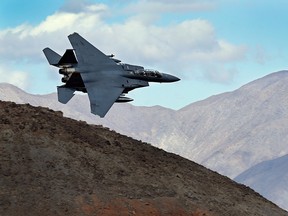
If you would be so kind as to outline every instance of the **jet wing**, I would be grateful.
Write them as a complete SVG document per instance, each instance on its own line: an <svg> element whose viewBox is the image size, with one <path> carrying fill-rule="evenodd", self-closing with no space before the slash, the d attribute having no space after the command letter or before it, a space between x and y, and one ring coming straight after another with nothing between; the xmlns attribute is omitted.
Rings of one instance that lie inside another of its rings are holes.
<svg viewBox="0 0 288 216"><path fill-rule="evenodd" d="M90 102L91 112L91 113L101 116L99 117L104 117L109 110L122 93L124 89L125 88L114 86L112 85L111 81L107 80L107 81L103 80L102 81L98 83L90 82L85 83L85 84Z"/></svg>
<svg viewBox="0 0 288 216"><path fill-rule="evenodd" d="M83 38L77 33L74 33L68 36L69 40L75 51L77 57L78 63L78 68L89 97L91 109L92 113L101 116L99 117L104 117L114 103L119 97L123 92L124 88L122 84L125 82L124 78L114 73L121 68L115 61L111 59L87 41Z"/></svg>
<svg viewBox="0 0 288 216"><path fill-rule="evenodd" d="M77 33L73 33L68 36L70 42L75 51L78 61L81 64L86 64L98 66L101 65L117 65L117 63L99 50L87 41Z"/></svg>

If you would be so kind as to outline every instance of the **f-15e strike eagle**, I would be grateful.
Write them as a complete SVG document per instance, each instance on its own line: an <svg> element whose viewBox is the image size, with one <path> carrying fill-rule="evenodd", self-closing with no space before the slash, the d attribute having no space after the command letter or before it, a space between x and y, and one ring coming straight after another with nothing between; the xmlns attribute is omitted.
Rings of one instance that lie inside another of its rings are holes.
<svg viewBox="0 0 288 216"><path fill-rule="evenodd" d="M61 56L49 48L45 48L43 51L50 65L60 68L59 73L63 75L62 82L66 84L57 87L58 97L58 101L65 104L73 97L75 91L79 91L87 93L90 101L91 113L104 117L114 103L115 102L129 102L134 100L125 96L125 94L134 89L137 88L149 86L149 82L173 82L181 80L174 76L160 72L156 70L148 70L141 66L126 64L117 59L113 58L115 55L106 55L96 48L77 33L74 33L68 36L68 37L73 49L67 49L63 56Z"/></svg>

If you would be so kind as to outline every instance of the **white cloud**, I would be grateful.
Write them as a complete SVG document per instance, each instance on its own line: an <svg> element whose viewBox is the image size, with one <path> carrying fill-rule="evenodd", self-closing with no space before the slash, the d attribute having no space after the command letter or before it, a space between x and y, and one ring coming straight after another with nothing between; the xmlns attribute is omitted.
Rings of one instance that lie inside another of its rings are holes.
<svg viewBox="0 0 288 216"><path fill-rule="evenodd" d="M46 20L39 25L33 28L26 32L27 36L36 36L40 35L44 33L51 33L63 30L63 29L72 28L74 24L75 25L77 20L80 19L83 15L82 13L76 14L64 12L60 12L62 13L57 13L51 16L48 16Z"/></svg>
<svg viewBox="0 0 288 216"><path fill-rule="evenodd" d="M189 20L164 26L160 26L152 23L148 24L145 20L129 17L122 22L116 23L107 23L104 18L106 14L110 14L109 8L102 4L81 4L81 11L71 9L68 11L59 11L49 16L42 22L35 26L25 24L13 28L0 31L0 42L2 46L0 50L0 58L9 61L15 61L15 59L38 62L45 61L42 53L42 49L48 46L63 54L65 49L71 47L66 36L76 31L101 50L107 54L114 53L121 59L126 62L151 66L159 66L166 70L173 69L173 71L192 71L196 67L201 68L203 64L211 66L239 61L245 57L246 51L245 47L233 44L218 38L212 25L208 21L199 19L193 20ZM154 6L157 7L166 3L169 7L176 4L172 1L156 1ZM189 9L196 8L196 5L201 5L200 1L192 1ZM189 1L180 1L179 4L186 8ZM146 3L152 5L153 1L139 1L138 4L142 4ZM210 1L206 1L206 3L210 5ZM179 7L174 10L181 10Z"/></svg>
<svg viewBox="0 0 288 216"><path fill-rule="evenodd" d="M3 82L12 84L17 86L23 89L25 89L28 85L28 74L22 71L18 71L18 70L11 71L11 69L0 65L0 82Z"/></svg>

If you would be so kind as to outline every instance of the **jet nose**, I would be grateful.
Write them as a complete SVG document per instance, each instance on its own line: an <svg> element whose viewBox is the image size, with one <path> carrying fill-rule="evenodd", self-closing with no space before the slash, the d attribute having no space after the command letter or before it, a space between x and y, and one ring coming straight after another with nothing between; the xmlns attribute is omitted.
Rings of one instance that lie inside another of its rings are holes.
<svg viewBox="0 0 288 216"><path fill-rule="evenodd" d="M181 79L177 77L172 75L167 74L166 77L168 82L175 82L180 80Z"/></svg>
<svg viewBox="0 0 288 216"><path fill-rule="evenodd" d="M180 81L181 79L175 76L173 76L173 81L175 82L176 81Z"/></svg>

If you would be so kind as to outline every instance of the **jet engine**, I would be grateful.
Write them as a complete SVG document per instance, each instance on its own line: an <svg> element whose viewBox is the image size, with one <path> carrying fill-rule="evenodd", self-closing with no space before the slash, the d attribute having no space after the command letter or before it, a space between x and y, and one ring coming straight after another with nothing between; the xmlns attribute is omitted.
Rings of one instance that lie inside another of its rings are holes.
<svg viewBox="0 0 288 216"><path fill-rule="evenodd" d="M70 74L76 71L75 68L69 67L66 67L59 69L59 74L66 75Z"/></svg>
<svg viewBox="0 0 288 216"><path fill-rule="evenodd" d="M64 76L61 80L64 84L65 83L69 80L69 76L65 75Z"/></svg>

